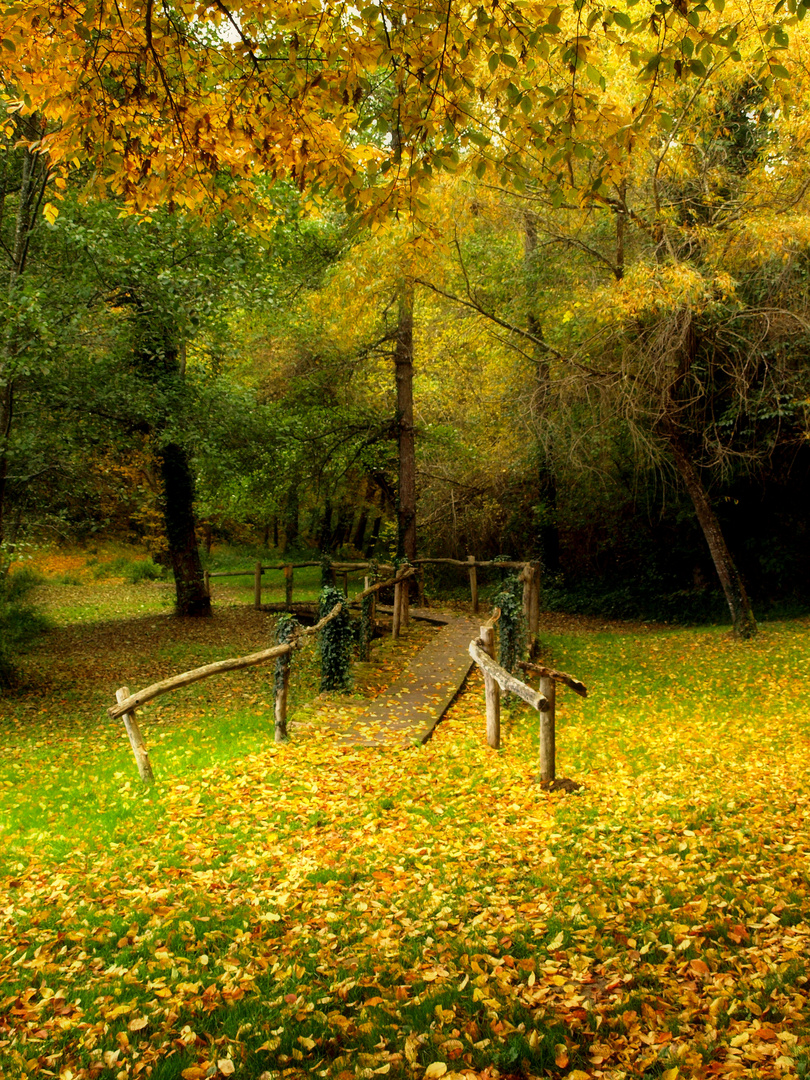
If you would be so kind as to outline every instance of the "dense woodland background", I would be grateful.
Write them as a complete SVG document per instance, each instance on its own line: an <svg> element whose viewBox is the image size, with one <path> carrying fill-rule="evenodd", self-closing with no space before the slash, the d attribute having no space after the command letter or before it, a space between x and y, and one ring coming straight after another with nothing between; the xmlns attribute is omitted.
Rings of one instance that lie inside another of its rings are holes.
<svg viewBox="0 0 810 1080"><path fill-rule="evenodd" d="M237 170L214 170L221 207L177 193L145 206L152 177L140 128L99 184L99 140L67 167L57 139L68 123L47 113L57 91L15 99L28 70L19 58L27 38L10 39L0 174L4 271L0 445L0 541L4 564L25 558L26 545L113 537L141 542L173 566L178 583L201 579L198 550L223 540L280 549L367 554L502 555L543 560L546 604L575 610L682 620L728 617L727 597L745 583L757 617L808 608L810 485L807 234L803 24L769 31L762 55L719 5L688 23L675 51L656 53L662 74L632 79L615 35L632 27L627 15L605 16L605 35L556 67L546 43L549 85L538 87L530 55L490 41L482 55L477 126L445 122L442 137L405 126L407 79L389 55L361 87L351 122L358 150L347 188L309 186L291 157L288 179L254 161L250 202L236 202ZM182 6L163 9L163 54L155 51L151 24L133 23L155 53L136 79L167 79ZM582 114L573 135L555 104L579 70ZM506 152L514 123L540 116L522 138L537 154L536 169ZM130 102L125 73L116 84L98 82L92 103ZM206 614L206 600L177 584L180 611ZM384 164L412 162L392 201ZM413 436L416 457L403 481L403 442ZM295 68L294 34L273 39ZM557 14L541 30L552 39L570 16ZM477 15L482 42L500 16ZM502 144L492 135L489 108L499 113ZM412 421L402 379L412 375ZM131 181L139 146L140 182Z"/></svg>

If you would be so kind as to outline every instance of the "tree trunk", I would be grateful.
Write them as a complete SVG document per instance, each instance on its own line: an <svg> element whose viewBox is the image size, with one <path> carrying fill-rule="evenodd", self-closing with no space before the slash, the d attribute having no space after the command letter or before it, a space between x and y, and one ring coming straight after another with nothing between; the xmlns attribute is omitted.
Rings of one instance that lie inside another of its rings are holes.
<svg viewBox="0 0 810 1080"><path fill-rule="evenodd" d="M324 510L318 536L318 544L319 550L324 551L330 550L331 534L332 526L331 522L332 516L332 506L331 499L327 498L325 502Z"/></svg>
<svg viewBox="0 0 810 1080"><path fill-rule="evenodd" d="M163 484L163 507L166 535L176 588L176 613L182 616L211 616L210 598L207 594L197 540L193 507L193 480L186 449L175 443L169 443L157 452Z"/></svg>
<svg viewBox="0 0 810 1080"><path fill-rule="evenodd" d="M559 531L557 524L557 498L556 479L548 456L542 448L542 438L538 446L538 492L544 510L539 529L539 536L544 568L553 573L559 571L560 557ZM526 213L524 217L524 276L527 306L527 329L537 342L543 341L543 327L537 313L536 296L537 286L536 277L538 241L534 214ZM548 415L551 377L547 354L540 344L534 344L536 394L536 420L538 427L546 423Z"/></svg>
<svg viewBox="0 0 810 1080"><path fill-rule="evenodd" d="M374 555L378 541L383 518L382 513L376 517L373 523L371 534L366 550L366 557L371 559Z"/></svg>
<svg viewBox="0 0 810 1080"><path fill-rule="evenodd" d="M416 558L416 474L413 395L413 283L409 281L402 285L399 296L397 333L394 354L397 397L397 414L399 477L398 506L398 554L412 560Z"/></svg>
<svg viewBox="0 0 810 1080"><path fill-rule="evenodd" d="M671 422L667 422L662 428L672 451L676 466L695 507L696 514L706 540L730 610L734 635L747 640L757 634L757 625L744 585L727 546L719 523L709 501L708 494L699 475L692 462L681 435Z"/></svg>
<svg viewBox="0 0 810 1080"><path fill-rule="evenodd" d="M297 478L288 490L285 509L284 530L285 537L284 546L284 553L288 552L298 539L299 533L299 487Z"/></svg>
<svg viewBox="0 0 810 1080"><path fill-rule="evenodd" d="M36 225L39 206L42 200L48 177L47 158L23 148L12 248L8 253L8 293L12 298L25 268L32 233ZM15 377L12 368L12 359L15 349L14 330L10 324L4 334L0 359L0 552L6 535L5 519L8 495L8 451L14 415ZM32 140L43 135L43 126L37 113L24 117L17 117L14 123L18 133L22 138ZM7 193L4 189L2 195L4 200ZM13 299L9 310L14 309ZM0 555L0 570L3 561Z"/></svg>

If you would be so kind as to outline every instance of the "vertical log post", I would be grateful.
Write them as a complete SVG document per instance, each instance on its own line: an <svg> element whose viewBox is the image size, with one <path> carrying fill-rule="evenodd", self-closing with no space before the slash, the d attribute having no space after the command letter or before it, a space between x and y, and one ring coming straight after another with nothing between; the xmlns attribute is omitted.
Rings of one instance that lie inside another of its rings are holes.
<svg viewBox="0 0 810 1080"><path fill-rule="evenodd" d="M529 634L533 637L539 632L540 610L541 566L539 562L532 563L531 572L530 607L529 613L528 626Z"/></svg>
<svg viewBox="0 0 810 1080"><path fill-rule="evenodd" d="M425 574L424 565L420 565L418 575L418 607L425 607L424 578Z"/></svg>
<svg viewBox="0 0 810 1080"><path fill-rule="evenodd" d="M375 623L376 619L376 610L378 593L375 591L372 595L371 603L370 616L372 623ZM374 582L368 579L365 579L370 583L368 584L373 584Z"/></svg>
<svg viewBox="0 0 810 1080"><path fill-rule="evenodd" d="M261 607L262 570L262 565L260 561L256 563L254 575L254 608L258 611Z"/></svg>
<svg viewBox="0 0 810 1080"><path fill-rule="evenodd" d="M402 607L401 594L403 585L401 582L397 582L394 587L394 595L392 625L392 638L396 639L400 636L401 616L401 605Z"/></svg>
<svg viewBox="0 0 810 1080"><path fill-rule="evenodd" d="M123 722L132 748L141 779L146 784L152 783L154 778L147 751L133 710L122 715ZM116 699L119 704L129 697L129 688L121 687L116 692Z"/></svg>
<svg viewBox="0 0 810 1080"><path fill-rule="evenodd" d="M410 591L411 579L407 579L402 583L401 598L402 610L400 623L401 629L407 628L410 623Z"/></svg>
<svg viewBox="0 0 810 1080"><path fill-rule="evenodd" d="M285 603L288 611L292 609L293 595L293 578L294 580L293 566L289 564L284 566L285 586Z"/></svg>
<svg viewBox="0 0 810 1080"><path fill-rule="evenodd" d="M549 703L549 711L539 712L540 722L539 737L540 779L542 784L550 784L556 777L555 709L556 689L555 679L543 676L539 680L539 692L545 696Z"/></svg>
<svg viewBox="0 0 810 1080"><path fill-rule="evenodd" d="M204 586L206 595L210 598L211 597L210 578L210 573L207 569L204 572Z"/></svg>
<svg viewBox="0 0 810 1080"><path fill-rule="evenodd" d="M287 706L290 675L290 657L288 653L284 658L281 684L275 695L274 707L275 721L274 741L278 743L288 741L287 722Z"/></svg>
<svg viewBox="0 0 810 1080"><path fill-rule="evenodd" d="M486 705L486 723L487 741L489 748L500 749L500 685L488 673L484 672L485 697ZM495 631L493 626L480 626L480 637L483 643L483 649L491 658L495 659Z"/></svg>
<svg viewBox="0 0 810 1080"><path fill-rule="evenodd" d="M478 586L477 579L477 569L475 563L475 555L468 554L467 560L470 564L469 574L471 595L472 608L474 613L479 612Z"/></svg>
<svg viewBox="0 0 810 1080"><path fill-rule="evenodd" d="M342 575L343 587L344 596L348 598L348 571L344 571Z"/></svg>

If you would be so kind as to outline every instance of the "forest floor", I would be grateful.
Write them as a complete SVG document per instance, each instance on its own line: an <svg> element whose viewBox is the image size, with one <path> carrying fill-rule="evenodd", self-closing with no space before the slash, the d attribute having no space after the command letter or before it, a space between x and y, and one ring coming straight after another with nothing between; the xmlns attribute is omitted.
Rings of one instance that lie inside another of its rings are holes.
<svg viewBox="0 0 810 1080"><path fill-rule="evenodd" d="M340 713L349 719L395 678L435 630L415 623L401 643L380 640L349 694L319 694L315 647L295 658L293 706L309 726L285 746L272 743L272 670L253 669L200 684L154 702L140 713L157 780L143 789L121 726L104 718L118 685L136 689L164 675L271 644L272 619L223 591L211 621L174 620L162 583L46 583L40 596L58 623L29 656L26 688L0 702L0 790L0 1075L86 1080L320 1077L464 1078L802 1078L810 1074L810 714L810 620L768 624L753 643L737 643L720 627L681 629L543 616L543 657L589 685L586 701L562 690L558 705L558 771L585 785L577 795L543 793L537 782L536 717L515 702L505 708L502 751L486 748L483 689L475 670L428 745L397 750L335 746L327 726Z"/></svg>

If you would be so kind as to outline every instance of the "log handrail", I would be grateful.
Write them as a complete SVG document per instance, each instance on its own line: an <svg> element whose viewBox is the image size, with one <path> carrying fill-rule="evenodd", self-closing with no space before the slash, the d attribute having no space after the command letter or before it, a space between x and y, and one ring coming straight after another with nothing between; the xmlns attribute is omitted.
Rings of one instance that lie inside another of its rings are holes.
<svg viewBox="0 0 810 1080"><path fill-rule="evenodd" d="M524 670L538 675L542 678L552 679L556 682L561 682L582 697L587 697L588 692L586 686L580 681L569 675L547 667L528 662L520 661L517 665Z"/></svg>
<svg viewBox="0 0 810 1080"><path fill-rule="evenodd" d="M449 558L420 558L410 560L414 565L439 564L456 566L468 569L472 566L479 567L490 567L510 569L521 569L532 564L529 560L515 561L483 560L461 560Z"/></svg>
<svg viewBox="0 0 810 1080"><path fill-rule="evenodd" d="M135 694L131 695L106 711L110 718L115 719L172 690L192 684L217 674L258 665L287 654L300 648L300 638L317 633L329 622L336 617L344 606L342 602L335 605L331 612L312 627L297 632L292 641L262 651L237 658L231 658L200 667L154 684Z"/></svg>
<svg viewBox="0 0 810 1080"><path fill-rule="evenodd" d="M545 696L516 678L498 664L483 651L478 640L470 642L468 650L471 657L482 670L499 684L502 690L512 693L519 697L540 712L546 712L551 707Z"/></svg>
<svg viewBox="0 0 810 1080"><path fill-rule="evenodd" d="M323 562L319 560L294 563L284 562L266 565L262 564L261 569L262 573L272 570L283 570L289 566L295 569L321 566ZM349 572L358 571L369 568L372 564L368 562L357 562L349 563L331 562L329 568L341 572ZM255 572L255 567L244 571L209 571L209 577L240 576L252 576ZM390 570L394 568L390 565L377 563L377 567L382 570Z"/></svg>

